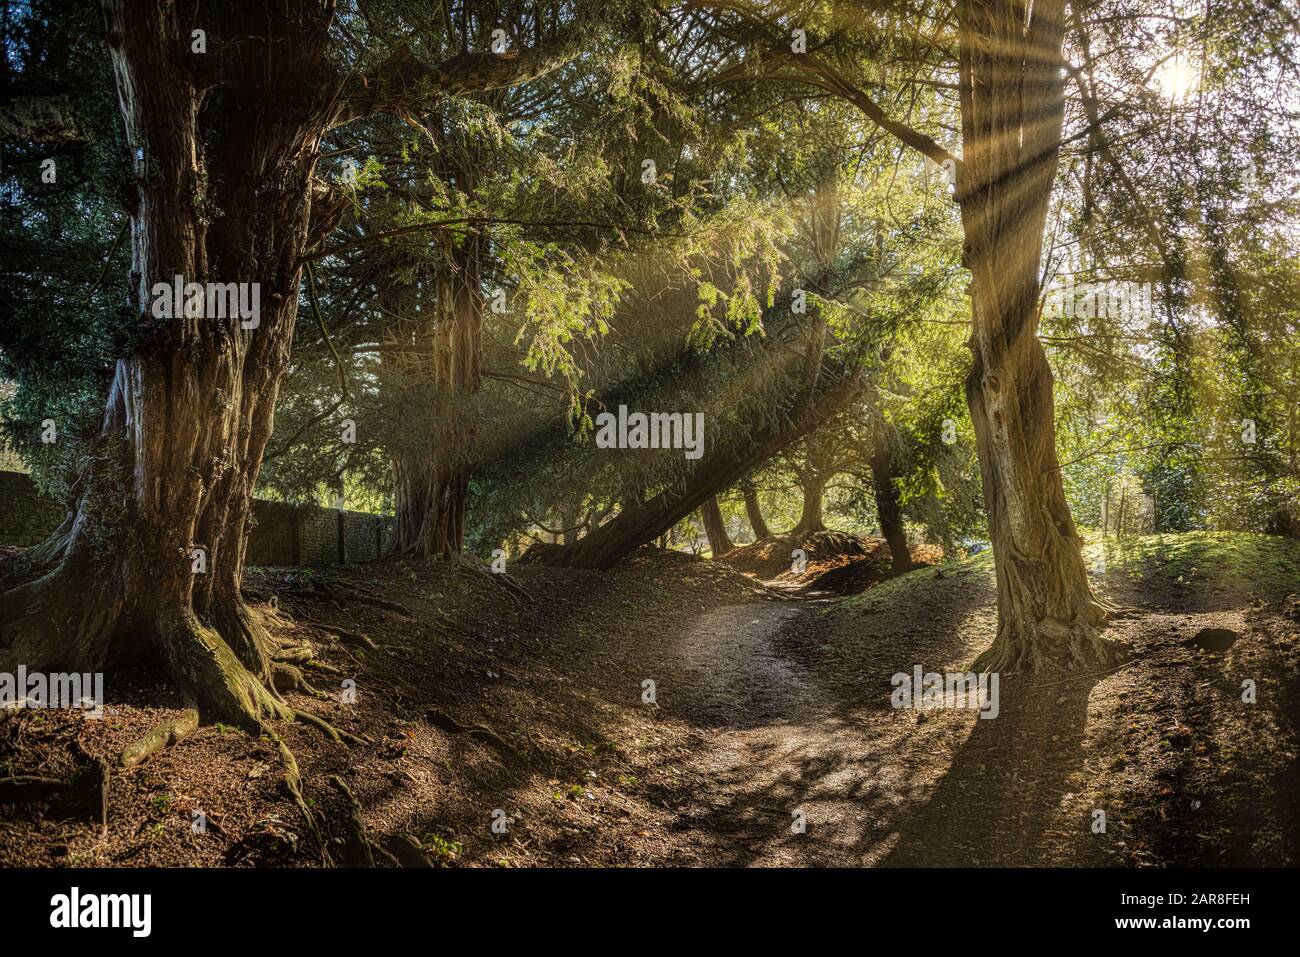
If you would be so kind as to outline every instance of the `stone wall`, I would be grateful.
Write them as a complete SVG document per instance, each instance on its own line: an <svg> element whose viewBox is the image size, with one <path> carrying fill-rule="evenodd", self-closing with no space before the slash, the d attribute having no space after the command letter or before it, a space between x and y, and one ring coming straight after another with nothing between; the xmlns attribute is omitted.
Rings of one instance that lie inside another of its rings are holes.
<svg viewBox="0 0 1300 957"><path fill-rule="evenodd" d="M299 507L273 501L255 500L246 563L250 565L324 565L361 562L379 557L391 540L393 520L388 516L310 506ZM57 503L40 495L29 474L0 470L0 544L26 546L37 544L57 528L65 516L64 509Z"/></svg>

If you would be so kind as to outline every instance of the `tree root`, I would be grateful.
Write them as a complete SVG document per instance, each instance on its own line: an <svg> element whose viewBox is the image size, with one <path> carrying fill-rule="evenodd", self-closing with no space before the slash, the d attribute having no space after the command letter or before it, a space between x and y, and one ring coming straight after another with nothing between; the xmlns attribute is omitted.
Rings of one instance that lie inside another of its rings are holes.
<svg viewBox="0 0 1300 957"><path fill-rule="evenodd" d="M277 692L300 691L318 698L324 698L323 694L311 685L298 667L286 663L274 662L271 667L272 679L272 686Z"/></svg>
<svg viewBox="0 0 1300 957"><path fill-rule="evenodd" d="M344 644L360 646L373 651L379 647L373 640L364 635L334 626L309 618L304 618L301 623L317 629L333 636Z"/></svg>
<svg viewBox="0 0 1300 957"><path fill-rule="evenodd" d="M461 554L453 558L460 572L472 577L487 576L490 581L504 592L517 605L533 602L533 598L516 579L505 573L494 572L477 557Z"/></svg>
<svg viewBox="0 0 1300 957"><path fill-rule="evenodd" d="M312 589L290 589L289 593L299 597L320 600L328 600L340 604L346 600L370 605L414 621L415 615L409 608L398 602L370 595L356 588L341 589L318 581L312 583Z"/></svg>
<svg viewBox="0 0 1300 957"><path fill-rule="evenodd" d="M109 788L111 773L106 762L94 758L87 767L68 780L38 775L17 775L0 778L0 804L24 803L51 800L55 813L91 819L102 828L106 828Z"/></svg>
<svg viewBox="0 0 1300 957"><path fill-rule="evenodd" d="M62 779L36 775L14 775L0 779L0 804L13 803L22 803L44 800L60 793L69 786L69 782Z"/></svg>
<svg viewBox="0 0 1300 957"><path fill-rule="evenodd" d="M464 725L446 713L436 708L427 708L426 716L430 723L444 731L454 734L466 734L471 738L491 746L512 760L521 760L521 752L491 729L480 725Z"/></svg>
<svg viewBox="0 0 1300 957"><path fill-rule="evenodd" d="M398 860L393 854L370 839L360 811L360 804L355 795L343 779L336 774L330 777L331 784L341 792L347 804L348 812L345 822L346 834L343 851L343 860L348 866L372 868L377 866L376 859L390 866L398 866Z"/></svg>
<svg viewBox="0 0 1300 957"><path fill-rule="evenodd" d="M1069 625L1049 620L1015 631L1008 627L1001 628L991 647L977 658L971 669L977 673L994 673L1009 674L1066 673L1108 669L1127 661L1129 649L1123 644L1105 639L1096 626L1085 624Z"/></svg>
<svg viewBox="0 0 1300 957"><path fill-rule="evenodd" d="M198 727L199 715L196 709L186 709L181 715L161 723L150 730L147 734L124 749L120 757L120 764L126 768L135 767L157 752L178 742Z"/></svg>
<svg viewBox="0 0 1300 957"><path fill-rule="evenodd" d="M295 721L310 725L332 740L353 747L371 743L367 740L335 727L311 712L294 709L293 713Z"/></svg>
<svg viewBox="0 0 1300 957"><path fill-rule="evenodd" d="M436 866L426 851L411 836L404 834L393 834L384 839L383 846L396 860L399 865L406 868L432 868Z"/></svg>
<svg viewBox="0 0 1300 957"><path fill-rule="evenodd" d="M267 736L276 744L284 768L283 783L303 816L311 833L315 839L324 856L328 859L328 849L315 818L308 807L303 797L301 785L301 774L296 760L285 742L270 726L264 724L260 732Z"/></svg>

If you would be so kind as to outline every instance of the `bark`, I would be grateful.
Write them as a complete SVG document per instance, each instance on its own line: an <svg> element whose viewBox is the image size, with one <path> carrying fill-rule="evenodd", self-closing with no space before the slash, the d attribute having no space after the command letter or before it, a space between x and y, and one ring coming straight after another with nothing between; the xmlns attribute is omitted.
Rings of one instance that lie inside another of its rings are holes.
<svg viewBox="0 0 1300 957"><path fill-rule="evenodd" d="M472 402L482 383L481 348L484 305L482 283L487 240L483 233L471 232L463 236L447 235L439 239L441 255L432 303L423 310L434 317L432 325L421 324L416 334L426 345L410 373L417 402L426 387L432 401L426 421L430 423L428 441L420 437L394 455L396 530L392 548L395 553L423 558L451 559L462 553L471 474L470 456L476 433ZM474 191L474 172L460 165L444 171L450 182L467 195Z"/></svg>
<svg viewBox="0 0 1300 957"><path fill-rule="evenodd" d="M826 530L823 514L823 506L826 478L819 474L812 474L805 477L802 484L803 498L800 519L790 534L796 536L804 536Z"/></svg>
<svg viewBox="0 0 1300 957"><path fill-rule="evenodd" d="M439 419L432 487L432 508L428 521L429 557L452 558L462 551L471 469L467 456L474 443L475 427L468 399L477 393L481 385L481 346L483 310L482 267L485 239L476 232L464 238L458 247L445 249L448 267L439 278L439 316L435 336L435 388L449 411Z"/></svg>
<svg viewBox="0 0 1300 957"><path fill-rule="evenodd" d="M895 435L893 426L881 422L876 429L875 442L869 465L872 474L873 486L882 533L888 543L892 559L892 573L898 575L910 570L913 566L904 525L898 490L895 481Z"/></svg>
<svg viewBox="0 0 1300 957"><path fill-rule="evenodd" d="M433 424L438 416L434 369L436 313L436 292L432 276L414 285L390 286L383 291L383 312L389 319L383 330L380 352L382 375L380 387L388 416L410 425L391 446L390 456L393 473L395 520L390 552L395 555L429 557L435 554L432 516L434 512L436 455Z"/></svg>
<svg viewBox="0 0 1300 957"><path fill-rule="evenodd" d="M1080 539L1064 496L1055 446L1052 375L1038 337L1042 237L1058 161L1064 105L1061 50L1065 17L1063 0L1036 3L1026 25L1023 7L1012 0L964 0L959 5L960 77L964 153L956 188L965 238L965 264L971 273L973 363L965 385L976 438L997 573L999 621L995 643L976 663L990 672L1110 664L1115 652L1099 638L1097 627L1106 620L1106 609L1092 593L1082 558Z"/></svg>
<svg viewBox="0 0 1300 957"><path fill-rule="evenodd" d="M752 434L750 443L741 451L727 446L711 446L683 484L663 490L640 505L629 503L618 515L570 546L534 545L521 560L535 564L580 568L609 568L637 548L654 540L710 498L733 484L752 469L801 438L847 406L863 391L862 373L852 372L827 384L828 375L821 375L818 394L807 404L800 399L798 411L784 426L764 425Z"/></svg>
<svg viewBox="0 0 1300 957"><path fill-rule="evenodd" d="M701 517L710 546L712 558L719 558L735 548L727 533L725 522L715 495L707 498L700 508Z"/></svg>
<svg viewBox="0 0 1300 957"><path fill-rule="evenodd" d="M747 516L756 539L759 540L771 537L771 532L766 523L762 513L756 490L750 485L742 485L742 490Z"/></svg>
<svg viewBox="0 0 1300 957"><path fill-rule="evenodd" d="M227 8L204 24L210 36L245 38L223 48L225 79L219 92L207 91L191 61L188 27L170 4L129 4L105 3L110 49L129 144L143 150L132 217L131 303L143 332L136 352L119 360L106 405L100 441L104 463L88 478L70 521L38 551L46 563L41 576L0 594L0 670L58 665L91 670L149 647L170 679L209 717L253 729L293 713L269 691L271 642L260 622L239 596L252 490L271 429L274 404L284 374L297 310L300 253L311 224L310 180L331 104L323 86L327 14ZM153 318L151 288L180 274L186 282L259 283L260 314L257 328L242 328L239 318ZM206 572L192 572L191 551L206 550Z"/></svg>

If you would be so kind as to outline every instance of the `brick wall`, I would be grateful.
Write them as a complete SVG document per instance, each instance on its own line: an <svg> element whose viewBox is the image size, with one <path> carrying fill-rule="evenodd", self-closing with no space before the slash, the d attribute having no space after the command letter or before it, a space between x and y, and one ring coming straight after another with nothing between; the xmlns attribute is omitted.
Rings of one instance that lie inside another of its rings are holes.
<svg viewBox="0 0 1300 957"><path fill-rule="evenodd" d="M388 516L307 506L298 507L279 502L255 500L246 563L252 565L322 565L358 562L378 558L391 540L393 520ZM59 504L40 495L28 474L0 469L0 544L26 546L37 544L57 528L66 515Z"/></svg>
<svg viewBox="0 0 1300 957"><path fill-rule="evenodd" d="M56 502L41 496L38 492L29 474L15 471L0 471L0 544L27 546L35 545L42 541L60 525L66 516L66 511Z"/></svg>

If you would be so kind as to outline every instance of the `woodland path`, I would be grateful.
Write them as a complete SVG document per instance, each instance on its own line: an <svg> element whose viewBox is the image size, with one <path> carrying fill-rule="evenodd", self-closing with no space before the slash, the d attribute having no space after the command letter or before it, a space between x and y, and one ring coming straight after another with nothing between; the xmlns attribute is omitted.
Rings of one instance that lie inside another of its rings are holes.
<svg viewBox="0 0 1300 957"><path fill-rule="evenodd" d="M680 809L681 825L704 859L719 863L854 865L864 863L858 847L866 830L862 805L854 797L872 789L868 743L860 730L834 716L834 704L798 658L795 647L818 634L820 602L724 604L704 615L673 649L684 678L674 710L686 713L695 724L711 728L691 763L690 774L708 783L692 806ZM791 833L795 810L803 811L809 826L804 834Z"/></svg>
<svg viewBox="0 0 1300 957"><path fill-rule="evenodd" d="M665 652L679 664L666 707L696 727L675 812L687 863L712 865L809 866L1114 865L1126 854L1127 843L1112 823L1110 840L1090 830L1092 810L1100 801L1093 788L1107 777L1101 762L1115 722L1123 720L1128 674L1107 676L1103 690L1092 677L1034 686L1003 679L999 717L981 721L973 711L951 710L923 713L890 707L891 675L919 663L927 670L964 670L991 638L994 611L983 586L932 592L933 601L898 609L888 604L858 620L850 641L831 601L727 604L708 611ZM792 833L795 811L803 812L806 832Z"/></svg>

